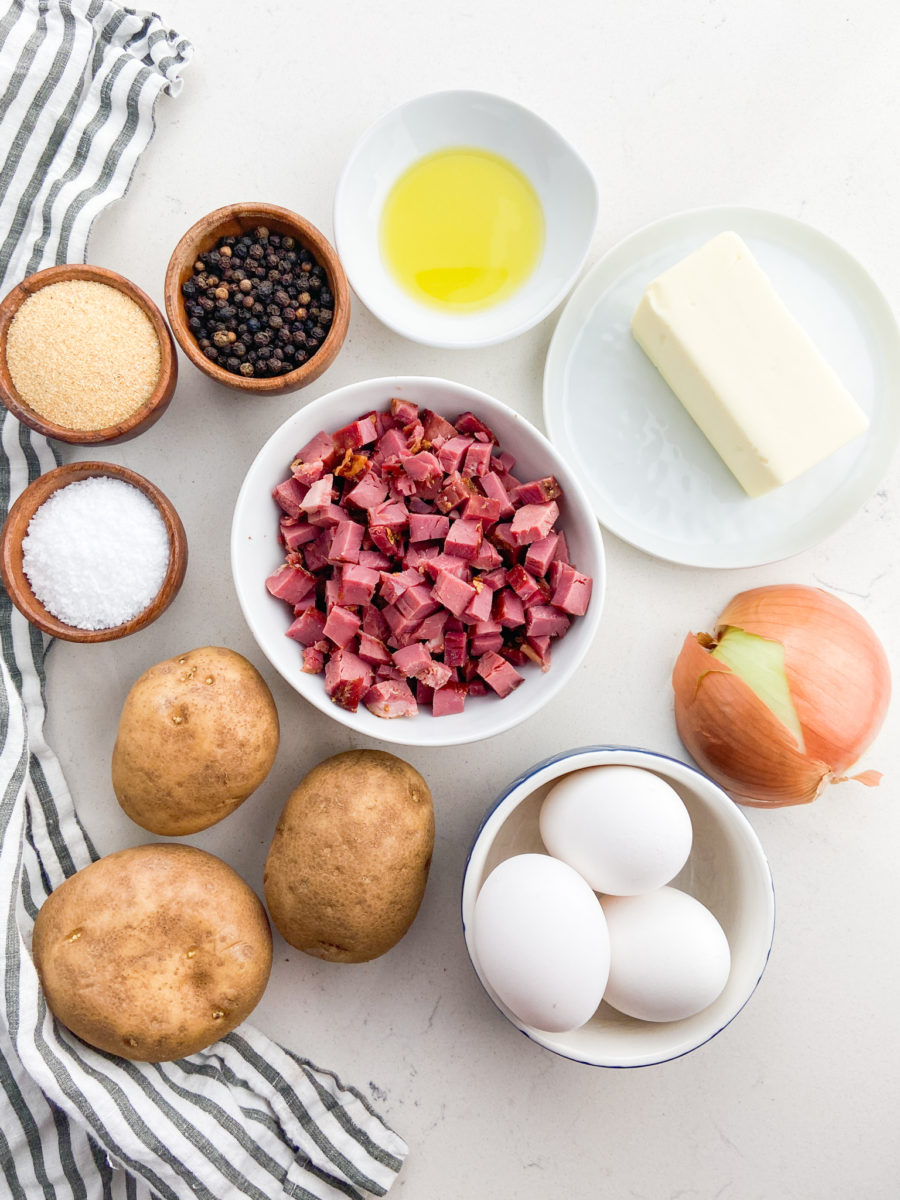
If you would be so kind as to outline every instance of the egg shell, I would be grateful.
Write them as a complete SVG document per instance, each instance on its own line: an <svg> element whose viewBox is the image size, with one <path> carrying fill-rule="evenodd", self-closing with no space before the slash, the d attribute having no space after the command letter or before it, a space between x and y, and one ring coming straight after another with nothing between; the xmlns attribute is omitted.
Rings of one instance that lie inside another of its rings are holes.
<svg viewBox="0 0 900 1200"><path fill-rule="evenodd" d="M666 887L637 896L605 896L601 902L607 921L610 949L610 970L604 1001L624 1014L647 1021L664 1022L685 1019L706 1008L724 989L730 970L730 952L726 936L713 914L693 897L672 887Z"/></svg>
<svg viewBox="0 0 900 1200"><path fill-rule="evenodd" d="M550 854L571 865L598 892L619 895L634 895L654 890L671 881L682 868L690 852L693 836L690 816L680 796L668 783L652 772L638 767L610 765L590 767L565 775L549 792L541 807L539 822L542 840Z"/></svg>
<svg viewBox="0 0 900 1200"><path fill-rule="evenodd" d="M563 1032L579 1027L588 1021L600 1004L608 977L609 947L605 918L598 899L584 879L563 862L542 854L525 854L512 857L499 864L486 879L477 897L472 916L474 953L479 972L506 1007L524 1024L546 1032Z"/></svg>

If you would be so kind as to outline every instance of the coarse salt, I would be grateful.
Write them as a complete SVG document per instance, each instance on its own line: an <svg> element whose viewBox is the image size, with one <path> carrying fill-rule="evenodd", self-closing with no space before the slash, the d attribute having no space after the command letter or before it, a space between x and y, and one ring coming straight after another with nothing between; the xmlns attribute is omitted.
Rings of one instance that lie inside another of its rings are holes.
<svg viewBox="0 0 900 1200"><path fill-rule="evenodd" d="M136 617L157 595L166 573L170 555L168 532L161 515L151 500L131 484L111 477L91 477L68 485L53 493L35 512L22 543L24 571L37 598L58 619L79 629L96 630L114 627Z"/></svg>

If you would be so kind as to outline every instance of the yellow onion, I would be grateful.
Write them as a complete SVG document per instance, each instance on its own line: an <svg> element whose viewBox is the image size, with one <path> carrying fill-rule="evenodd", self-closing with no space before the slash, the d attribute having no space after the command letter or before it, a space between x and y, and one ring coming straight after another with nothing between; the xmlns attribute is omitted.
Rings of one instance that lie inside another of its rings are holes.
<svg viewBox="0 0 900 1200"><path fill-rule="evenodd" d="M827 784L846 780L846 772L873 741L884 720L890 697L890 670L883 647L868 623L849 605L824 590L801 585L776 585L747 590L731 600L719 617L714 635L688 634L673 671L676 725L683 743L701 768L742 804L771 807L814 801ZM731 629L783 646L783 670L799 729L781 720L746 681L713 653ZM851 777L871 787L882 778L875 770Z"/></svg>

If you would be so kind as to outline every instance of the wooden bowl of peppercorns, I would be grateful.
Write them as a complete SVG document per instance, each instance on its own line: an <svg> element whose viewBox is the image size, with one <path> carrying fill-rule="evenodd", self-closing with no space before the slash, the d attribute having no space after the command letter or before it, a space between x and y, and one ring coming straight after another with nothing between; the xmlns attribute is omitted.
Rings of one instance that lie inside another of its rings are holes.
<svg viewBox="0 0 900 1200"><path fill-rule="evenodd" d="M249 394L272 395L298 390L320 376L335 359L345 339L350 316L350 295L345 273L335 250L317 228L297 214L278 206L249 203L224 206L199 219L182 237L169 260L164 289L166 311L175 338L192 363L212 379Z"/></svg>

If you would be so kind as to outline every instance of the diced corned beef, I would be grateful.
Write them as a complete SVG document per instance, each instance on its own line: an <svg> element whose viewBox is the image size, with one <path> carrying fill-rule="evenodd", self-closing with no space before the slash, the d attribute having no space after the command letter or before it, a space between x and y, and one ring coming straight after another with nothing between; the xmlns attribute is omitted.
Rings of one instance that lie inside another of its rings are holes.
<svg viewBox="0 0 900 1200"><path fill-rule="evenodd" d="M525 569L536 576L545 576L555 555L558 541L558 533L552 532L545 537L532 542L528 547L524 561Z"/></svg>
<svg viewBox="0 0 900 1200"><path fill-rule="evenodd" d="M329 611L323 630L325 636L341 648L346 647L356 637L360 630L361 620L358 614L336 603Z"/></svg>
<svg viewBox="0 0 900 1200"><path fill-rule="evenodd" d="M483 572L480 577L483 584L494 591L498 591L506 585L507 575L507 571L502 566L498 568Z"/></svg>
<svg viewBox="0 0 900 1200"><path fill-rule="evenodd" d="M424 561L423 565L426 573L430 578L435 579L440 571L445 571L464 579L468 582L471 574L469 564L462 558L442 552Z"/></svg>
<svg viewBox="0 0 900 1200"><path fill-rule="evenodd" d="M446 610L440 609L422 620L416 632L417 639L422 642L432 655L441 654L444 649L444 627L449 615Z"/></svg>
<svg viewBox="0 0 900 1200"><path fill-rule="evenodd" d="M526 634L530 637L562 637L569 628L570 620L562 610L552 605L535 604L530 606L526 606L525 615L525 624Z"/></svg>
<svg viewBox="0 0 900 1200"><path fill-rule="evenodd" d="M440 552L439 546L434 544L408 545L402 561L404 569L415 570L424 576L426 572L425 568L427 563L438 556Z"/></svg>
<svg viewBox="0 0 900 1200"><path fill-rule="evenodd" d="M467 651L467 635L463 632L444 630L444 663L451 667L462 667L469 657Z"/></svg>
<svg viewBox="0 0 900 1200"><path fill-rule="evenodd" d="M410 514L425 515L433 515L434 503L434 497L429 497L422 495L415 494L408 498L406 502Z"/></svg>
<svg viewBox="0 0 900 1200"><path fill-rule="evenodd" d="M516 463L515 458L507 451L501 449L495 456L498 467L502 469L503 473L509 474L514 470Z"/></svg>
<svg viewBox="0 0 900 1200"><path fill-rule="evenodd" d="M395 680L401 682L406 682L406 676L391 663L378 665L374 670L376 680Z"/></svg>
<svg viewBox="0 0 900 1200"><path fill-rule="evenodd" d="M405 538L396 530L383 525L369 525L369 533L375 546L392 559L402 558L405 551Z"/></svg>
<svg viewBox="0 0 900 1200"><path fill-rule="evenodd" d="M592 579L579 572L567 564L561 564L552 596L553 605L573 615L584 615L588 607L592 590Z"/></svg>
<svg viewBox="0 0 900 1200"><path fill-rule="evenodd" d="M320 431L296 454L296 461L305 462L325 461L328 457L334 455L334 443L330 434Z"/></svg>
<svg viewBox="0 0 900 1200"><path fill-rule="evenodd" d="M465 478L457 472L452 472L445 479L443 488L439 491L435 499L435 507L442 513L447 513L465 502L472 493L476 490L473 481Z"/></svg>
<svg viewBox="0 0 900 1200"><path fill-rule="evenodd" d="M434 689L425 684L420 680L415 680L415 694L418 705L431 705L433 701Z"/></svg>
<svg viewBox="0 0 900 1200"><path fill-rule="evenodd" d="M516 507L531 504L540 504L559 498L562 494L562 489L555 477L549 476L519 484L510 494L510 498Z"/></svg>
<svg viewBox="0 0 900 1200"><path fill-rule="evenodd" d="M466 453L461 473L466 477L482 477L491 470L492 447L489 442L474 442L469 448Z"/></svg>
<svg viewBox="0 0 900 1200"><path fill-rule="evenodd" d="M308 488L297 481L293 475L274 488L272 494L279 506L286 515L293 518L298 518L301 513L301 504L306 495Z"/></svg>
<svg viewBox="0 0 900 1200"><path fill-rule="evenodd" d="M303 673L314 674L319 674L323 672L325 664L325 657L323 651L312 646L305 646L302 651L302 664L301 669Z"/></svg>
<svg viewBox="0 0 900 1200"><path fill-rule="evenodd" d="M368 415L345 426L335 432L332 436L333 443L339 450L354 449L376 442L377 432L374 415Z"/></svg>
<svg viewBox="0 0 900 1200"><path fill-rule="evenodd" d="M455 616L460 616L474 597L476 593L473 586L457 576L445 570L438 570L432 589L432 596Z"/></svg>
<svg viewBox="0 0 900 1200"><path fill-rule="evenodd" d="M418 453L410 455L402 459L403 469L410 478L418 483L424 483L428 484L438 482L442 477L442 467L437 457L429 451L423 450Z"/></svg>
<svg viewBox="0 0 900 1200"><path fill-rule="evenodd" d="M473 584L476 588L476 594L467 606L463 615L464 620L480 622L487 620L491 617L492 612L494 592L477 581L480 586Z"/></svg>
<svg viewBox="0 0 900 1200"><path fill-rule="evenodd" d="M380 577L380 573L358 564L348 563L342 568L339 580L338 601L341 605L354 606L369 605Z"/></svg>
<svg viewBox="0 0 900 1200"><path fill-rule="evenodd" d="M436 437L442 438L445 442L456 435L456 429L451 423L439 415L430 410L424 410L421 415L425 438L432 443Z"/></svg>
<svg viewBox="0 0 900 1200"><path fill-rule="evenodd" d="M551 532L559 514L558 506L555 501L551 500L545 503L525 504L515 512L511 525L511 536L517 545L527 545L547 536Z"/></svg>
<svg viewBox="0 0 900 1200"><path fill-rule="evenodd" d="M415 495L418 486L415 480L406 474L392 478L388 495L389 500L401 501L406 505L407 499Z"/></svg>
<svg viewBox="0 0 900 1200"><path fill-rule="evenodd" d="M470 640L470 651L473 656L480 658L486 653L499 651L503 645L503 634L498 632L488 632L473 635Z"/></svg>
<svg viewBox="0 0 900 1200"><path fill-rule="evenodd" d="M482 543L483 535L481 524L476 521L469 521L459 517L451 523L444 545L446 553L467 560L472 560L477 554Z"/></svg>
<svg viewBox="0 0 900 1200"><path fill-rule="evenodd" d="M472 437L455 435L443 444L438 453L439 464L445 473L450 474L459 471L468 450L474 443Z"/></svg>
<svg viewBox="0 0 900 1200"><path fill-rule="evenodd" d="M390 634L390 628L383 615L382 611L373 604L365 606L362 610L362 631L385 643Z"/></svg>
<svg viewBox="0 0 900 1200"><path fill-rule="evenodd" d="M400 429L391 428L377 440L373 460L381 465L385 459L394 458L399 459L401 453L408 450L406 435Z"/></svg>
<svg viewBox="0 0 900 1200"><path fill-rule="evenodd" d="M334 530L328 559L333 563L358 563L364 530L363 526L348 518L337 524Z"/></svg>
<svg viewBox="0 0 900 1200"><path fill-rule="evenodd" d="M297 521L290 518L284 518L280 523L280 530L283 543L287 551L294 551L299 547L312 541L319 535L320 531L319 527L312 526L306 521Z"/></svg>
<svg viewBox="0 0 900 1200"><path fill-rule="evenodd" d="M327 615L335 605L339 604L340 588L340 581L337 576L333 576L326 579L324 586L323 592L324 608Z"/></svg>
<svg viewBox="0 0 900 1200"><path fill-rule="evenodd" d="M317 537L312 541L306 544L303 549L304 561L307 570L314 572L330 567L329 557L332 534L331 529L317 529Z"/></svg>
<svg viewBox="0 0 900 1200"><path fill-rule="evenodd" d="M332 500L333 474L328 473L312 484L299 504L300 511L310 514L318 511L327 509L331 506Z"/></svg>
<svg viewBox="0 0 900 1200"><path fill-rule="evenodd" d="M378 549L360 549L359 560L359 565L377 571L388 570L391 565L391 560Z"/></svg>
<svg viewBox="0 0 900 1200"><path fill-rule="evenodd" d="M472 434L495 444L499 441L489 427L470 411L466 411L455 420L454 425L460 433Z"/></svg>
<svg viewBox="0 0 900 1200"><path fill-rule="evenodd" d="M544 581L536 579L519 564L508 570L507 581L509 585L526 605L536 603L545 603L550 601L550 589Z"/></svg>
<svg viewBox="0 0 900 1200"><path fill-rule="evenodd" d="M376 716L385 719L401 718L415 716L418 711L416 700L405 681L389 680L381 680L366 691L362 699L366 708Z"/></svg>
<svg viewBox="0 0 900 1200"><path fill-rule="evenodd" d="M551 659L551 652L550 648L551 640L550 636L528 637L522 647L523 652L539 666L542 672L549 670Z"/></svg>
<svg viewBox="0 0 900 1200"><path fill-rule="evenodd" d="M485 682L479 677L476 676L467 682L468 694L471 697L482 697L488 694L488 688Z"/></svg>
<svg viewBox="0 0 900 1200"><path fill-rule="evenodd" d="M386 527L398 531L406 528L408 524L409 513L402 501L394 500L389 500L377 505L368 511L368 521L370 526L377 526Z"/></svg>
<svg viewBox="0 0 900 1200"><path fill-rule="evenodd" d="M325 465L321 459L311 462L296 462L291 466L293 477L306 489L323 476L326 469Z"/></svg>
<svg viewBox="0 0 900 1200"><path fill-rule="evenodd" d="M360 632L359 639L358 656L364 661L376 666L393 663L391 655L383 641L365 632Z"/></svg>
<svg viewBox="0 0 900 1200"><path fill-rule="evenodd" d="M433 597L432 589L423 583L405 590L395 602L396 609L405 617L418 623L440 608L439 602Z"/></svg>
<svg viewBox="0 0 900 1200"><path fill-rule="evenodd" d="M375 414L375 421L377 433L379 438L390 429L398 425L398 423L388 409L384 411L380 411Z"/></svg>
<svg viewBox="0 0 900 1200"><path fill-rule="evenodd" d="M521 645L511 645L507 644L502 649L501 653L503 658L517 667L527 665L532 659L525 652Z"/></svg>
<svg viewBox="0 0 900 1200"><path fill-rule="evenodd" d="M316 581L307 571L302 568L283 563L266 581L266 588L273 596L293 606L301 603L315 591Z"/></svg>
<svg viewBox="0 0 900 1200"><path fill-rule="evenodd" d="M379 576L379 594L384 598L385 602L391 604L395 603L401 594L408 589L422 584L423 580L421 575L416 571L409 568L402 571L394 572L381 572Z"/></svg>
<svg viewBox="0 0 900 1200"><path fill-rule="evenodd" d="M408 617L401 613L395 605L388 605L381 611L389 627L389 636L385 639L387 644L396 646L407 642L412 639L409 637L417 631L419 623L416 619Z"/></svg>
<svg viewBox="0 0 900 1200"><path fill-rule="evenodd" d="M413 454L417 453L423 448L424 434L424 429L420 421L415 421L403 427L403 431L407 439L407 449Z"/></svg>
<svg viewBox="0 0 900 1200"><path fill-rule="evenodd" d="M568 546L565 534L561 529L558 533L558 542L554 560L566 564L570 564L570 558Z"/></svg>
<svg viewBox="0 0 900 1200"><path fill-rule="evenodd" d="M396 422L401 427L419 419L418 404L404 399L395 397L390 399L390 411Z"/></svg>
<svg viewBox="0 0 900 1200"><path fill-rule="evenodd" d="M513 515L514 509L507 492L498 474L492 470L481 476L479 482L486 496L496 500L499 505L498 519L504 519Z"/></svg>
<svg viewBox="0 0 900 1200"><path fill-rule="evenodd" d="M328 659L325 665L325 691L331 700L348 711L355 712L363 695L372 684L372 673L368 665L351 651L338 648Z"/></svg>
<svg viewBox="0 0 900 1200"><path fill-rule="evenodd" d="M309 512L306 517L310 524L322 527L334 527L346 519L344 510L338 505L333 503L327 506Z"/></svg>
<svg viewBox="0 0 900 1200"><path fill-rule="evenodd" d="M491 542L508 560L517 561L520 556L520 548L513 540L510 523L501 522L492 527L489 534Z"/></svg>
<svg viewBox="0 0 900 1200"><path fill-rule="evenodd" d="M410 511L409 518L409 536L410 542L420 542L445 538L450 526L450 521L448 517L438 514L420 514Z"/></svg>
<svg viewBox="0 0 900 1200"><path fill-rule="evenodd" d="M507 661L495 652L490 651L477 660L477 673L499 697L507 696L524 681L524 677Z"/></svg>
<svg viewBox="0 0 900 1200"><path fill-rule="evenodd" d="M521 627L524 623L525 617L524 605L520 597L509 588L505 587L495 594L492 616L495 620L504 627L513 629Z"/></svg>
<svg viewBox="0 0 900 1200"><path fill-rule="evenodd" d="M465 703L469 688L466 684L458 681L449 681L446 685L434 692L432 702L432 712L435 717L458 714L464 711Z"/></svg>
<svg viewBox="0 0 900 1200"><path fill-rule="evenodd" d="M495 498L489 497L474 493L468 499L463 510L463 517L468 520L478 520L485 526L494 524L499 520L501 503Z"/></svg>
<svg viewBox="0 0 900 1200"><path fill-rule="evenodd" d="M503 560L501 554L489 540L485 539L481 544L476 554L470 562L471 568L485 571L491 571L502 565Z"/></svg>
<svg viewBox="0 0 900 1200"><path fill-rule="evenodd" d="M351 490L346 493L344 498L348 504L352 504L359 508L369 510L382 503L388 494L388 486L375 472L370 470L365 473Z"/></svg>
<svg viewBox="0 0 900 1200"><path fill-rule="evenodd" d="M286 632L287 636L300 643L309 646L322 639L325 622L325 617L323 613L313 606L309 606L298 614Z"/></svg>
<svg viewBox="0 0 900 1200"><path fill-rule="evenodd" d="M408 677L419 679L428 686L436 690L444 686L453 674L451 668L444 663L436 662L420 642L395 650L393 656L395 665Z"/></svg>

